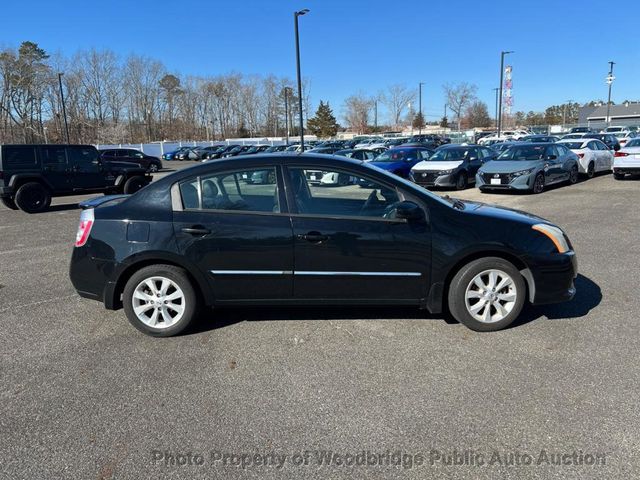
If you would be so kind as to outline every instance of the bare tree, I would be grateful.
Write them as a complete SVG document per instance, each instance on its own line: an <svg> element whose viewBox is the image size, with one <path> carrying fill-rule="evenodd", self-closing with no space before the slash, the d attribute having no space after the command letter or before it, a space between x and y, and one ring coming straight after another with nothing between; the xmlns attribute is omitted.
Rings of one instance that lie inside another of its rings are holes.
<svg viewBox="0 0 640 480"><path fill-rule="evenodd" d="M368 129L370 112L373 106L373 101L368 97L360 93L359 94L353 95L347 98L344 103L344 115L347 125L353 130L358 133L365 133Z"/></svg>
<svg viewBox="0 0 640 480"><path fill-rule="evenodd" d="M461 128L461 124L462 116L467 106L476 99L477 86L464 82L456 85L450 84L443 85L443 87L449 108L455 113L459 131Z"/></svg>
<svg viewBox="0 0 640 480"><path fill-rule="evenodd" d="M382 93L380 97L382 102L387 108L389 112L390 120L392 126L397 127L401 124L401 119L404 111L415 98L415 90L410 90L404 85L396 84L388 87L386 91Z"/></svg>

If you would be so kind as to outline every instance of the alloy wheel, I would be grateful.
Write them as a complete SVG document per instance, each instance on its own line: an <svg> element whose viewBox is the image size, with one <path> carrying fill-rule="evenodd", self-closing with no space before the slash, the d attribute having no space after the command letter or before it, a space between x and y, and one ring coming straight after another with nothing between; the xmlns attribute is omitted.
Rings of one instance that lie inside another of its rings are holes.
<svg viewBox="0 0 640 480"><path fill-rule="evenodd" d="M493 269L489 269L481 272L473 278L466 288L465 295L465 303L467 310L472 317L476 320L483 323L494 323L503 320L512 310L516 304L517 297L518 293L514 282L510 275L501 270Z"/></svg>
<svg viewBox="0 0 640 480"><path fill-rule="evenodd" d="M163 329L168 328L176 324L182 317L184 313L186 304L185 295L181 288L173 281L165 277L159 276L155 276L143 280L135 288L132 298L132 304L134 312L138 319L146 325L155 329Z"/></svg>

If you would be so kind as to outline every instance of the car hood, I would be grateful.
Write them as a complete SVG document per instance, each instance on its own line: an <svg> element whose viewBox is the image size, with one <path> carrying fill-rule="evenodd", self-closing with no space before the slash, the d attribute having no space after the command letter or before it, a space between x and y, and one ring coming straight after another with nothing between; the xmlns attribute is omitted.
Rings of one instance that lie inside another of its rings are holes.
<svg viewBox="0 0 640 480"><path fill-rule="evenodd" d="M459 160L457 161L422 161L417 164L413 167L413 170L422 171L437 171L454 169L460 166L463 162L463 160Z"/></svg>
<svg viewBox="0 0 640 480"><path fill-rule="evenodd" d="M518 160L508 161L500 161L490 161L484 164L481 168L482 171L486 173L510 173L542 166L543 162L542 160L525 161Z"/></svg>
<svg viewBox="0 0 640 480"><path fill-rule="evenodd" d="M495 218L523 223L532 225L543 222L544 223L552 224L553 223L543 218L520 210L478 202L463 200L465 207L465 213L476 216Z"/></svg>
<svg viewBox="0 0 640 480"><path fill-rule="evenodd" d="M372 161L367 164L372 165L384 170L392 170L401 166L405 165L410 162L399 161L395 162L378 162Z"/></svg>

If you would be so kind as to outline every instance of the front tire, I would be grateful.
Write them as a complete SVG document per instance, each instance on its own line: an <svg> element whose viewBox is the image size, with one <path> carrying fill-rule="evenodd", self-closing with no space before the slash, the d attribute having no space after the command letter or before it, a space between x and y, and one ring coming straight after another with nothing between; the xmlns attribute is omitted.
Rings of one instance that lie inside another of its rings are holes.
<svg viewBox="0 0 640 480"><path fill-rule="evenodd" d="M176 335L184 331L193 321L199 310L199 301L195 290L185 271L181 268L171 265L158 264L145 267L133 274L126 284L123 293L123 306L129 322L138 330L148 335L158 337L166 337Z"/></svg>
<svg viewBox="0 0 640 480"><path fill-rule="evenodd" d="M146 185L147 183L144 177L139 176L135 176L126 180L123 189L123 194L131 194L135 193Z"/></svg>
<svg viewBox="0 0 640 480"><path fill-rule="evenodd" d="M467 174L465 172L461 172L458 176L456 183L456 190L461 191L459 190L463 190L467 188L468 180Z"/></svg>
<svg viewBox="0 0 640 480"><path fill-rule="evenodd" d="M579 175L577 166L575 166L571 168L569 178L569 184L573 185L577 183Z"/></svg>
<svg viewBox="0 0 640 480"><path fill-rule="evenodd" d="M21 186L17 191L15 197L15 203L18 208L28 213L38 213L44 211L50 206L51 200L51 194L44 186L37 182L28 182Z"/></svg>
<svg viewBox="0 0 640 480"><path fill-rule="evenodd" d="M542 173L538 173L535 178L532 190L533 193L536 194L542 193L544 190L545 183L544 179L544 175Z"/></svg>
<svg viewBox="0 0 640 480"><path fill-rule="evenodd" d="M526 293L526 287L523 277L515 266L502 258L494 257L487 257L472 261L460 269L449 284L448 301L449 309L454 318L469 328L476 331L496 331L507 327L519 316L524 304Z"/></svg>
<svg viewBox="0 0 640 480"><path fill-rule="evenodd" d="M155 173L159 171L159 167L155 164L153 163L149 165L148 172L153 173Z"/></svg>
<svg viewBox="0 0 640 480"><path fill-rule="evenodd" d="M595 173L595 166L593 162L590 162L588 166L586 174L587 176L587 178L591 179L594 177Z"/></svg>

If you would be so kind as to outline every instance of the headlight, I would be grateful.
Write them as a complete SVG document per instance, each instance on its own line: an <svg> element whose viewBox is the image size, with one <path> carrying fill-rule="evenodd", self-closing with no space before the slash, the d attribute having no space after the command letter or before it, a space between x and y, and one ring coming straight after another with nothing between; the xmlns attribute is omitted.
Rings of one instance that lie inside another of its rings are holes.
<svg viewBox="0 0 640 480"><path fill-rule="evenodd" d="M444 175L453 173L456 169L449 169L447 170L442 170L438 172L438 175Z"/></svg>
<svg viewBox="0 0 640 480"><path fill-rule="evenodd" d="M534 170L536 168L530 168L532 169L523 170L511 173L512 178L513 177L517 177L531 174Z"/></svg>
<svg viewBox="0 0 640 480"><path fill-rule="evenodd" d="M537 231L547 236L554 244L558 250L559 253L564 253L570 250L567 240L562 230L558 227L547 224L537 224L532 226L532 229Z"/></svg>

